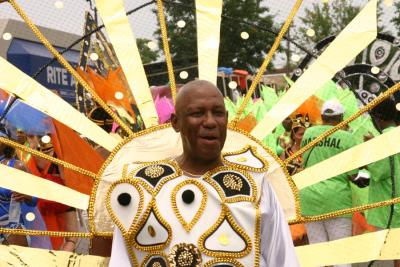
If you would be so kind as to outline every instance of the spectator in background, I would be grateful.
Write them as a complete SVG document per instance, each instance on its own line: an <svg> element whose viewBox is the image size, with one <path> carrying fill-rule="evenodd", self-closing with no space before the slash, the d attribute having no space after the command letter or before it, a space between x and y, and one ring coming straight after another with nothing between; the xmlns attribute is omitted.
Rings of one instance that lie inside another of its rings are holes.
<svg viewBox="0 0 400 267"><path fill-rule="evenodd" d="M62 204L47 200L40 199L38 204L39 209L42 214L44 220L49 231L77 231L78 225L75 209ZM34 175L38 176L59 184L64 185L63 173L63 169L55 164L45 159L34 156L33 155L28 163L28 167ZM74 237L60 238L62 237L51 237L51 241L54 249L58 250L73 251L76 249L77 241L78 239ZM58 157L55 153L54 148L51 142L45 143L40 139L37 149L41 152L54 157Z"/></svg>
<svg viewBox="0 0 400 267"><path fill-rule="evenodd" d="M400 197L399 188L400 190L400 154L396 154L368 165L368 169L371 174L369 189L369 203L374 203L391 199L396 197ZM368 223L374 226L378 229L395 228L400 227L400 204L394 204L396 205L372 209L366 212L366 216ZM371 115L382 132L385 133L396 127L396 119L400 113L396 110L395 105L392 101L388 100L378 105L371 111ZM400 267L400 260L394 260L394 267ZM392 181L396 182L394 186L395 190L393 193ZM394 142L398 142L398 140L393 140ZM391 167L391 160L393 165Z"/></svg>
<svg viewBox="0 0 400 267"><path fill-rule="evenodd" d="M350 184L350 172L339 175L307 187L300 191L300 199L302 216L314 216L352 207L352 194ZM307 168L344 151L356 145L354 139L350 133L343 130L339 130L334 133L320 142L314 147L303 154L303 167ZM351 215L345 215L341 217L315 222L310 222L305 224L308 237L310 244L334 240L351 236L352 232L352 222ZM303 147L310 142L339 123L343 120L344 109L340 102L336 100L328 100L323 105L321 111L323 125L314 126L307 129L303 137L302 146ZM340 266L352 266L350 265L337 265Z"/></svg>
<svg viewBox="0 0 400 267"><path fill-rule="evenodd" d="M98 107L93 108L90 112L89 111L88 118L108 133L111 133L113 126L113 120L109 114L102 108L98 106ZM110 152L104 148L98 145L95 145L94 149L105 159L107 159L110 154Z"/></svg>
<svg viewBox="0 0 400 267"><path fill-rule="evenodd" d="M37 198L29 196L4 188L0 188L0 227L4 228L19 229L24 229L26 221L25 215L27 210L36 206L37 204ZM0 143L0 163L10 167L18 169L27 172L29 172L24 163L22 161L15 159L15 151L13 148ZM0 244L10 244L24 246L28 246L30 242L29 237L21 235L0 234ZM1 125L0 132L1 137L9 138L10 136L7 130Z"/></svg>

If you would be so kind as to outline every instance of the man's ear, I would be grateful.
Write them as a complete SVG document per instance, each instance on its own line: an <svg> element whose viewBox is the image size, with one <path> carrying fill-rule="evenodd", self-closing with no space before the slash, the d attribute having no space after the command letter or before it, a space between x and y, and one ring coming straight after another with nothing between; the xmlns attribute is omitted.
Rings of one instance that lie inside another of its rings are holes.
<svg viewBox="0 0 400 267"><path fill-rule="evenodd" d="M172 113L171 116L171 124L175 131L176 132L180 132L180 130L178 126L178 119L175 113Z"/></svg>

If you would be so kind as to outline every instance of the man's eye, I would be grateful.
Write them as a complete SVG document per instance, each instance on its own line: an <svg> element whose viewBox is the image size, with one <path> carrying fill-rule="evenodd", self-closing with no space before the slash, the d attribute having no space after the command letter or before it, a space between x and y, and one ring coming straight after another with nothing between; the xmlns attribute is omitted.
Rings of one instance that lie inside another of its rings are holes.
<svg viewBox="0 0 400 267"><path fill-rule="evenodd" d="M195 112L190 113L191 116L199 117L202 116L203 113L199 111Z"/></svg>

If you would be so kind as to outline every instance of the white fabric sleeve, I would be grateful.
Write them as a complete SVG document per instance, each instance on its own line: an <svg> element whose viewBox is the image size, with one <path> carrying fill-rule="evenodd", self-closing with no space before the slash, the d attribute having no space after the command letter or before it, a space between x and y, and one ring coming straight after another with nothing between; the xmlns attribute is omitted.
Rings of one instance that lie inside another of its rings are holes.
<svg viewBox="0 0 400 267"><path fill-rule="evenodd" d="M109 264L109 267L131 267L129 256L126 250L124 239L120 231L117 227L115 227L114 232L112 244L112 249L111 256Z"/></svg>
<svg viewBox="0 0 400 267"><path fill-rule="evenodd" d="M261 267L271 266L292 267L300 266L295 251L289 228L282 209L273 190L267 180L263 179L260 207L261 213L261 242L260 246L261 252L261 257L260 261Z"/></svg>

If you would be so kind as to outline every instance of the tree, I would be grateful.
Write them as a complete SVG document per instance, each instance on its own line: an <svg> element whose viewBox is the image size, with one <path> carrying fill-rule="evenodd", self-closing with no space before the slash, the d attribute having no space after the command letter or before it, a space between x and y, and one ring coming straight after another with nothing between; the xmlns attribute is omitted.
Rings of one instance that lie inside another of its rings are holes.
<svg viewBox="0 0 400 267"><path fill-rule="evenodd" d="M395 7L395 15L391 20L391 21L394 25L397 30L397 35L400 35L400 2L395 2L393 3Z"/></svg>
<svg viewBox="0 0 400 267"><path fill-rule="evenodd" d="M250 22L254 25L269 29L273 29L273 17L268 14L268 8L261 6L260 1L256 0L236 1L238 0L225 0L223 7L223 16L221 24L219 59L219 66L232 67L238 69L243 69L253 71L261 65L275 38L273 34L263 31L256 27L250 26L244 22ZM181 65L197 63L197 42L195 12L195 0L178 0L173 2L168 1L164 1L164 6L171 54L174 60L179 61ZM159 47L162 48L160 29L153 34L159 39ZM186 24L184 28L179 28L176 23L180 20L184 20ZM241 39L241 33L246 31L249 35L249 39Z"/></svg>
<svg viewBox="0 0 400 267"><path fill-rule="evenodd" d="M360 12L361 8L360 6L353 5L351 1L345 0L338 0L321 3L313 3L311 7L305 10L305 15L300 18L301 24L298 28L298 37L304 45L312 41L317 42L331 35L336 35L342 31L356 15ZM315 33L315 35L310 37L306 34L308 29L312 29Z"/></svg>
<svg viewBox="0 0 400 267"><path fill-rule="evenodd" d="M153 62L158 59L158 52L153 50L149 48L148 44L150 41L149 39L143 38L138 38L137 40L137 44L141 57L143 64L145 64Z"/></svg>

